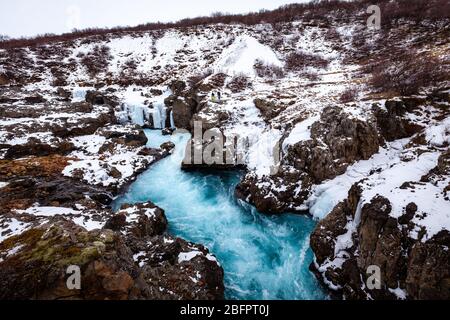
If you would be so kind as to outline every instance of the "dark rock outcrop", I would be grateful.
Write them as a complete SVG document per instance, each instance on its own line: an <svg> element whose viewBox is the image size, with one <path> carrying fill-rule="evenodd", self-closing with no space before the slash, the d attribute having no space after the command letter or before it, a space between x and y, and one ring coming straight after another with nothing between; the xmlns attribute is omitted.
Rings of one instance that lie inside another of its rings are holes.
<svg viewBox="0 0 450 320"><path fill-rule="evenodd" d="M448 249L450 245L450 232L442 231L429 240L414 239L409 236L409 231L414 228L410 221L417 208L416 204L410 203L405 209L405 215L397 219L390 216L391 204L389 200L380 196L375 197L359 209L360 195L360 188L357 183L350 191L347 199L337 205L317 226L311 236L311 247L315 255L315 264L311 264L311 268L317 275L320 280L324 279L332 284L337 293L348 299L397 299L393 292L399 289L404 291L408 299L449 299L450 291L450 253ZM380 289L370 289L365 285L369 276L368 269L372 266L380 267ZM343 249L341 243L338 251L336 248L339 237L348 233L353 242ZM361 219L356 227L354 220ZM360 213L360 217L355 216Z"/></svg>
<svg viewBox="0 0 450 320"><path fill-rule="evenodd" d="M113 106L116 106L117 104L114 99L98 91L88 91L86 94L85 101L90 103L94 105L101 105L105 104Z"/></svg>
<svg viewBox="0 0 450 320"><path fill-rule="evenodd" d="M259 211L270 213L280 213L287 210L294 211L300 211L301 206L308 196L311 186L333 178L345 172L349 165L356 161L368 159L379 150L379 140L376 126L371 119L364 121L353 118L338 107L330 107L324 109L320 119L311 126L311 138L288 147L277 171L272 176L258 177L248 173L237 187L236 194L240 199L247 201L256 206Z"/></svg>
<svg viewBox="0 0 450 320"><path fill-rule="evenodd" d="M404 118L405 113L414 111L414 109L424 101L422 99L404 98L404 100L389 100L385 102L385 108L381 108L378 104L373 105L373 110L381 136L387 141L391 141L408 137L410 137L424 128L412 123Z"/></svg>
<svg viewBox="0 0 450 320"><path fill-rule="evenodd" d="M46 156L56 154L65 155L74 150L75 148L73 144L67 141L63 141L55 145L50 145L42 142L38 139L34 138L30 138L26 144L20 145L15 145L8 148L6 153L4 157L6 159L14 159L21 158L27 156Z"/></svg>
<svg viewBox="0 0 450 320"><path fill-rule="evenodd" d="M289 147L286 157L286 163L290 164L296 169L307 172L313 179L315 183L319 183L327 179L331 179L345 172L348 166L355 161L369 159L379 148L378 133L376 127L370 120L365 122L358 119L352 118L338 107L329 107L324 110L319 121L313 124L311 128L311 139L306 141L301 142Z"/></svg>
<svg viewBox="0 0 450 320"><path fill-rule="evenodd" d="M282 107L276 104L275 102L258 98L254 100L254 103L257 109L259 109L265 121L269 121L275 117L282 111Z"/></svg>
<svg viewBox="0 0 450 320"><path fill-rule="evenodd" d="M127 205L109 219L103 229L88 231L62 216L51 217L49 221L31 228L19 235L11 237L0 243L0 298L16 300L32 299L59 300L63 299L102 300L145 299L223 299L223 270L205 248L165 234L167 223L163 210L150 203L133 205ZM73 268L80 268L80 288L68 287Z"/></svg>

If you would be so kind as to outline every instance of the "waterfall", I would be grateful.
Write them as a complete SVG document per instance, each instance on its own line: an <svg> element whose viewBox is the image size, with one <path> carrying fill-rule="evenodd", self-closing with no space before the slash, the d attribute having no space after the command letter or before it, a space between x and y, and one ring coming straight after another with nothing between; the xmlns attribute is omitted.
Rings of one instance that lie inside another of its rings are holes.
<svg viewBox="0 0 450 320"><path fill-rule="evenodd" d="M85 99L88 89L86 88L74 88L72 92L72 97L73 95L72 102L80 102L85 101Z"/></svg>
<svg viewBox="0 0 450 320"><path fill-rule="evenodd" d="M166 128L167 112L167 108L164 103L164 98L168 95L163 95L152 101L151 101L150 105L145 105L142 101L142 97L137 95L134 91L126 97L126 102L122 104L120 110L116 110L116 118L122 123L133 122L131 123L143 126L149 126L151 121L153 124L153 129L162 129ZM171 126L174 127L173 118L171 115Z"/></svg>
<svg viewBox="0 0 450 320"><path fill-rule="evenodd" d="M173 115L173 110L171 110L170 113L170 126L171 128L175 128L175 125Z"/></svg>
<svg viewBox="0 0 450 320"><path fill-rule="evenodd" d="M161 124L161 116L159 108L155 108L151 110L153 122L154 129L156 129L160 128Z"/></svg>
<svg viewBox="0 0 450 320"><path fill-rule="evenodd" d="M163 104L159 105L158 106L160 110L161 118L161 129L164 129L166 127L167 111L167 107Z"/></svg>
<svg viewBox="0 0 450 320"><path fill-rule="evenodd" d="M145 124L145 109L148 107L141 105L132 105L134 106L129 106L129 114L131 117L131 121L135 124L142 126Z"/></svg>
<svg viewBox="0 0 450 320"><path fill-rule="evenodd" d="M162 104L156 104L151 111L154 127L154 129L162 129L166 127L166 117L167 119L166 113L167 108Z"/></svg>

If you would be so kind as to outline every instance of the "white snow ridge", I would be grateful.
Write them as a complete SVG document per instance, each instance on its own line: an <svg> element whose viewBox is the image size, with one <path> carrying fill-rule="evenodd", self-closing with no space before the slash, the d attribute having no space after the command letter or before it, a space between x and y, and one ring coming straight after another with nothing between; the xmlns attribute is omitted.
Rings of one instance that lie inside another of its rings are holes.
<svg viewBox="0 0 450 320"><path fill-rule="evenodd" d="M262 44L253 37L247 35L243 35L236 38L236 39L229 47L224 50L214 65L214 70L216 74L221 72L233 76L237 75L256 76L254 67L257 60L269 65L274 65L281 68L283 64L278 58L274 51L269 47Z"/></svg>

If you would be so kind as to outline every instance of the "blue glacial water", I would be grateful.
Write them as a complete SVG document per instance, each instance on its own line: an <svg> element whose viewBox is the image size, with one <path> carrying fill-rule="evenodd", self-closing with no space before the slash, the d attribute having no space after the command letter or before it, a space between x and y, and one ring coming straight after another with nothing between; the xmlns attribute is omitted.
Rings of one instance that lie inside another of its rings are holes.
<svg viewBox="0 0 450 320"><path fill-rule="evenodd" d="M172 136L162 136L160 131L145 130L149 140L148 146L156 147L169 140L177 144L173 155L157 163L139 177L130 187L126 194L116 200L114 204L115 210L123 203L133 203L151 201L165 210L169 223L169 232L190 241L205 245L217 257L225 272L225 293L227 299L281 299L296 300L300 299L313 300L327 298L315 277L308 269L313 257L309 245L309 236L315 225L315 221L308 217L289 214L270 216L260 214L253 207L234 198L234 189L241 176L241 172L199 173L189 173L179 170L184 152L184 147L189 138L188 134L179 134Z"/></svg>

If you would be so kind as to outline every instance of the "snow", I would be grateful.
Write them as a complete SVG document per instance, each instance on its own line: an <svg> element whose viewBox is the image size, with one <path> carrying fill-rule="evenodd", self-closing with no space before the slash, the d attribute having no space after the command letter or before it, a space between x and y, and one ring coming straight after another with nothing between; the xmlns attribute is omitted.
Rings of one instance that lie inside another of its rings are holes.
<svg viewBox="0 0 450 320"><path fill-rule="evenodd" d="M409 161L401 161L401 156L408 139L403 139L388 144L386 148L382 148L368 160L359 161L349 167L346 173L313 188L312 196L306 201L310 212L316 219L322 219L340 202L347 198L349 190L353 184L366 178L361 184L363 191L359 206L369 203L375 196L379 195L388 199L392 206L391 217L398 218L404 214L404 209L409 203L413 202L417 205L419 214L414 217L413 222L419 227L425 227L427 232L422 241L428 240L442 230L450 230L450 201L446 200L442 191L450 181L450 177L436 184L428 183L420 183L421 178L436 166L440 152L426 152ZM406 182L414 182L414 189L400 188ZM416 239L419 230L415 230L410 236ZM354 226L348 230L355 228L359 222L355 216ZM341 235L343 243L347 241Z"/></svg>
<svg viewBox="0 0 450 320"><path fill-rule="evenodd" d="M85 228L88 231L96 230L98 229L102 229L104 225L104 222L100 221L96 221L88 218L87 220L85 216L79 216L81 217L77 217L71 218L72 221L78 225Z"/></svg>
<svg viewBox="0 0 450 320"><path fill-rule="evenodd" d="M99 135L87 135L85 136L80 136L72 138L71 141L77 148L83 148L83 150L91 154L97 154L102 145L106 142L106 137Z"/></svg>
<svg viewBox="0 0 450 320"><path fill-rule="evenodd" d="M269 47L260 43L255 38L248 35L244 35L236 38L236 40L227 48L223 52L213 66L215 73L219 73L221 72L233 76L237 75L256 76L254 66L257 60L269 65L273 65L281 68L283 64L278 58L274 51Z"/></svg>
<svg viewBox="0 0 450 320"><path fill-rule="evenodd" d="M253 134L252 136L248 136L250 141L247 158L247 166L253 170L259 176L275 174L279 161L276 160L280 157L278 144L282 135L279 130L271 129L273 130L266 130L262 132Z"/></svg>
<svg viewBox="0 0 450 320"><path fill-rule="evenodd" d="M72 220L76 224L84 228L89 231L103 228L104 222L98 221L92 219L92 214L84 212L80 210L76 210L69 208L61 207L39 206L34 206L24 210L14 210L19 214L26 214L33 215L39 217L52 217L57 215L61 215Z"/></svg>
<svg viewBox="0 0 450 320"><path fill-rule="evenodd" d="M316 115L296 124L289 135L283 142L283 151L286 152L288 147L288 146L297 144L297 143L311 139L311 135L310 130L312 125L316 122L320 120L320 116Z"/></svg>
<svg viewBox="0 0 450 320"><path fill-rule="evenodd" d="M190 261L194 258L200 255L203 255L203 253L199 251L193 250L195 251L187 252L181 252L178 256L178 263L181 263L186 261Z"/></svg>
<svg viewBox="0 0 450 320"><path fill-rule="evenodd" d="M49 217L57 215L73 215L78 214L81 212L71 209L72 208L56 207L31 207L25 210L16 210L17 213L22 214L28 214L38 216L42 216Z"/></svg>
<svg viewBox="0 0 450 320"><path fill-rule="evenodd" d="M431 126L425 130L425 133L427 142L435 146L441 147L445 144L450 144L450 117L448 117L438 125Z"/></svg>
<svg viewBox="0 0 450 320"><path fill-rule="evenodd" d="M20 221L14 218L13 218L8 221L2 221L2 223L0 226L0 243L9 238L13 236L19 235L29 228L31 224L26 222ZM4 232L7 231L11 231L7 233Z"/></svg>
<svg viewBox="0 0 450 320"><path fill-rule="evenodd" d="M95 90L95 88L91 87L74 87L72 91L72 102L80 102L85 101L85 96L86 98L87 91L91 90Z"/></svg>
<svg viewBox="0 0 450 320"><path fill-rule="evenodd" d="M393 294L400 300L406 300L407 296L407 292L399 287L395 289L388 288L389 291Z"/></svg>
<svg viewBox="0 0 450 320"><path fill-rule="evenodd" d="M143 96L144 89L133 86L128 88L122 95L124 101L121 107L120 111L116 111L116 116L122 124L129 122L141 126L148 125L150 120L152 120L154 130L155 129L163 129L165 126L167 115L167 108L164 103L164 99L171 93L167 90L160 96L150 99L144 95ZM173 117L170 121L173 122Z"/></svg>
<svg viewBox="0 0 450 320"><path fill-rule="evenodd" d="M64 168L63 175L70 177L80 170L83 172L83 180L90 184L108 186L115 184L121 184L134 175L135 171L139 168L145 167L147 163L151 162L154 158L151 156L146 157L137 155L137 151L129 151L125 149L123 150L117 150L118 153L112 154L108 154L101 160L97 158L99 156L88 157L84 159L69 161L69 165ZM111 170L113 167L119 171L121 175L120 178L115 178L110 175Z"/></svg>
<svg viewBox="0 0 450 320"><path fill-rule="evenodd" d="M120 214L125 214L126 216L126 221L129 223L138 222L140 215L135 212L143 212L145 216L150 219L154 219L155 217L156 208L146 208L140 209L136 206L133 206L119 211Z"/></svg>
<svg viewBox="0 0 450 320"><path fill-rule="evenodd" d="M7 182L0 182L0 189L5 187L9 184Z"/></svg>
<svg viewBox="0 0 450 320"><path fill-rule="evenodd" d="M337 204L347 198L350 189L352 185L368 176L371 171L378 170L384 170L401 162L400 155L404 147L410 140L404 139L393 142L387 144L386 148L380 148L379 152L367 160L359 161L348 167L345 173L331 180L326 181L320 185L314 187L311 196L306 203L309 207L309 211L315 218L320 219L324 218Z"/></svg>

